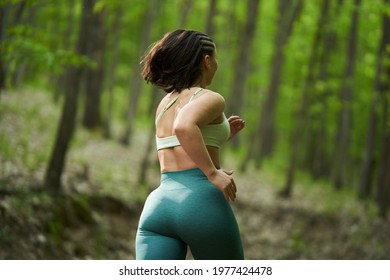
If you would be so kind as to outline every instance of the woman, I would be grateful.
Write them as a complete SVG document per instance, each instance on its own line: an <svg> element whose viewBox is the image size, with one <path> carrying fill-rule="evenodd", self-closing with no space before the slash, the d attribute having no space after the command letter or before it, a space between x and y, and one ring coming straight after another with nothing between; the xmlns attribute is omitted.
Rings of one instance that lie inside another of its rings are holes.
<svg viewBox="0 0 390 280"><path fill-rule="evenodd" d="M167 34L151 48L142 61L143 65L142 75L145 80L165 90L167 94L158 107L156 113L156 140L161 173L161 185L148 196L141 215L136 240L136 259L186 259L187 245L195 259L244 259L238 225L228 201L235 201L237 189L231 171L223 171L220 166L219 150L221 145L237 133L245 126L245 122L236 115L226 119L224 113L225 101L221 95L206 88L212 81L218 66L216 58L216 48L214 42L206 35L197 31L177 30Z"/></svg>

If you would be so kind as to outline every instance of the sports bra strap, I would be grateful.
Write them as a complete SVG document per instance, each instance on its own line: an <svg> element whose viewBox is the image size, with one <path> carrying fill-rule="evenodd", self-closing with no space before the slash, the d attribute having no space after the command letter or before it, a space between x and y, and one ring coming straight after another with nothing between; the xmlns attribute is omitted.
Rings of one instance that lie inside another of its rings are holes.
<svg viewBox="0 0 390 280"><path fill-rule="evenodd" d="M178 95L173 99L171 100L163 110L161 110L156 119L155 124L157 125L159 122L163 114L175 103L180 95Z"/></svg>
<svg viewBox="0 0 390 280"><path fill-rule="evenodd" d="M204 89L202 88L198 88L193 94L189 101L190 103L196 95L201 91Z"/></svg>
<svg viewBox="0 0 390 280"><path fill-rule="evenodd" d="M176 102L180 95L179 93L175 98L170 101L163 110L160 111L156 119L155 124L157 126L163 114ZM202 90L204 89L202 88L198 88L192 95L189 101L190 103L196 95Z"/></svg>

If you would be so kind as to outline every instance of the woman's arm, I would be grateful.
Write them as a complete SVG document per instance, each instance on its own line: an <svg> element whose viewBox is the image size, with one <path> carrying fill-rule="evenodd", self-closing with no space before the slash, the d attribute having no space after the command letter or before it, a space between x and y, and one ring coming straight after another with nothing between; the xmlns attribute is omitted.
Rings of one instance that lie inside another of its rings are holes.
<svg viewBox="0 0 390 280"><path fill-rule="evenodd" d="M187 154L202 171L206 175L210 182L220 189L225 195L226 199L234 201L236 196L236 187L233 178L228 174L223 171L216 168L207 150L200 129L200 127L204 126L212 122L219 117L220 117L223 112L225 104L223 97L216 93L209 91L207 91L190 103L184 106L177 115L174 125L174 131L183 149Z"/></svg>

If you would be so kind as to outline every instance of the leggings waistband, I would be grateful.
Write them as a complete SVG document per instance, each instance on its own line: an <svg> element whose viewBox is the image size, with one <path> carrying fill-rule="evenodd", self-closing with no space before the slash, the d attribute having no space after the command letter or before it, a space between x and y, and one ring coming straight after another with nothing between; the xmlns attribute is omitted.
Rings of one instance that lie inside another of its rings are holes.
<svg viewBox="0 0 390 280"><path fill-rule="evenodd" d="M206 177L202 171L198 168L194 168L190 169L175 171L165 171L161 173L161 181L163 181L167 179L179 179L183 178L198 177L196 178L202 177Z"/></svg>
<svg viewBox="0 0 390 280"><path fill-rule="evenodd" d="M184 186L187 188L191 188L199 186L200 181L203 181L202 186L205 182L207 185L210 184L207 178L202 171L198 168L194 168L190 169L176 171L172 171L162 172L161 175L161 183L160 187L165 186Z"/></svg>

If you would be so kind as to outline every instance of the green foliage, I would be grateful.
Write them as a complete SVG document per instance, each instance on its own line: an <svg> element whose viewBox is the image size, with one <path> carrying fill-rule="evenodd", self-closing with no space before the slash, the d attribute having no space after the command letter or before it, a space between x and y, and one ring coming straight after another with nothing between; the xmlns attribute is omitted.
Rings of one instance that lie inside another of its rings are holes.
<svg viewBox="0 0 390 280"><path fill-rule="evenodd" d="M7 70L6 83L8 87L12 86L16 76L22 72L25 73L25 82L33 82L42 77L42 73L50 73L58 75L64 72L65 68L72 66L77 67L95 67L95 62L85 56L80 56L75 53L73 48L69 48L68 44L74 36L67 36L65 28L69 28L62 23L66 18L66 14L62 10L67 11L69 8L64 3L48 4L50 3L43 4L36 1L22 1L28 5L23 6L19 1L3 1L7 8L7 12L4 21L5 23L2 38L0 45L2 56L2 62L6 67Z"/></svg>
<svg viewBox="0 0 390 280"><path fill-rule="evenodd" d="M132 253L133 235L139 217L138 213L132 215L119 206L121 202L129 207L136 205L140 207L151 190L158 185L159 173L157 169L150 172L149 184L140 186L136 182L147 131L143 129L138 130L135 146L129 148L123 147L114 140L106 141L95 133L79 129L71 149L64 181L66 194L58 196L40 189L32 190L29 174L23 174L20 186L7 185L14 193L1 199L1 221L7 224L0 228L0 244L2 253L9 250L8 243L29 244L23 251L31 250L30 254L38 259L58 258L65 259L118 259L118 255L127 260ZM336 193L328 183L315 181L302 171L297 174L297 185L291 200L282 200L275 195L284 182L285 162L282 152L268 161L261 168L244 174L235 169L234 163L238 165L245 146L241 146L237 153L230 149L224 156L224 167L236 170L235 177L239 192L239 201L233 205L241 216L239 220L248 251L252 251L252 257L291 259L304 258L308 259L325 258L388 258L388 226L375 220L375 207L371 201L361 202L354 197L352 190L345 189ZM50 136L55 130L56 121L46 121L58 118L58 106L52 103L47 93L27 91L3 93L0 105L0 134L11 146L11 161L22 157L22 153L28 149L30 154L45 150L51 143ZM30 132L35 144L20 148L19 144ZM36 166L31 173L37 174L44 161ZM120 218L125 225L132 224L127 227L119 226L115 221ZM118 248L125 251L125 256L118 254ZM258 225L252 225L248 220L258 221ZM263 250L254 250L252 246L260 246ZM28 237L25 231L26 226L30 229ZM260 234L260 241L253 238ZM5 126L11 120L13 126ZM245 196L253 199L246 201ZM25 104L24 109L19 104ZM41 243L37 243L38 236Z"/></svg>
<svg viewBox="0 0 390 280"><path fill-rule="evenodd" d="M52 71L58 74L64 71L65 67L73 66L80 67L86 66L91 67L95 66L95 64L92 60L85 56L78 56L72 51L61 49L52 50L49 46L31 37L30 35L37 31L29 26L23 25L19 25L13 27L8 30L8 39L2 41L2 49L4 50L3 57L4 62L10 64L14 70L22 64L28 64L26 66L39 72L42 71Z"/></svg>
<svg viewBox="0 0 390 280"><path fill-rule="evenodd" d="M50 147L53 136L55 132L55 122L47 122L48 119L57 120L59 112L55 106L47 106L45 102L49 96L38 92L33 93L28 90L14 94L3 95L0 105L0 110L4 116L0 120L0 155L5 160L9 160L15 164L23 164L23 169L29 172L35 172L41 169L45 166L49 156L50 150L46 147ZM28 106L19 106L28 100ZM17 137L10 137L10 135L17 135Z"/></svg>
<svg viewBox="0 0 390 280"><path fill-rule="evenodd" d="M32 6L36 4L37 0L1 0L0 3L0 7L7 4L11 4L13 5L23 2L27 5L30 6Z"/></svg>
<svg viewBox="0 0 390 280"><path fill-rule="evenodd" d="M305 109L308 121L305 128L316 132L321 124L320 119L324 116L327 139L321 142L327 155L332 156L339 120L339 113L342 106L340 94L347 55L347 44L352 12L354 8L353 1L331 1L329 13L329 21L319 29L322 38L313 70L308 64L318 26L317 22L321 14L321 1L304 1L303 11L294 24L292 34L284 49L285 59L282 71L276 110L277 147L273 157L263 164L279 168L277 172L285 174L287 168L291 134L296 124L295 116L301 105L306 76L313 72L315 80L308 87L309 103ZM5 39L1 41L2 61L8 71L7 84L11 85L17 73L25 69L22 84L34 83L43 79L50 85L57 83L57 77L69 67L94 67L96 63L86 56L75 55L75 49L83 1L75 1L74 7L63 1L27 1L27 8L18 23L7 26ZM141 0L127 1L98 0L94 8L95 12L105 10L104 31L106 35L104 91L102 95L102 111L105 116L109 99L107 84L113 81L112 95L113 99L112 116L114 135L119 136L126 121L124 116L128 106L132 77L137 75L140 58L145 50L140 49L144 39L145 17L154 2ZM389 12L389 7L379 0L361 2L358 29L357 55L355 73L351 82L353 94L351 103L353 124L349 148L352 178L357 181L364 148L369 112L369 105L376 94L373 89L378 47L382 32L382 12ZM243 117L248 125L241 135L242 146L236 153L241 160L260 122L260 113L271 78L271 65L275 47L275 37L278 31L278 1L261 1L257 27L250 56L250 67L246 81ZM241 45L241 33L246 21L247 1L231 1L217 1L217 13L213 21L215 30L213 37L217 45L219 69L210 88L221 93L229 104L233 79L236 69L238 51ZM151 41L159 39L162 34L177 28L183 28L204 30L210 1L193 1L185 26L179 26L182 19L185 1L179 0L160 1L152 24ZM3 158L20 157L27 165L28 170L33 171L47 160L49 150L37 150L30 140L34 136L34 131L26 130L17 141L12 141L0 133L1 152ZM150 87L143 85L141 98L138 105L135 128L140 131L148 131L153 117L149 109L153 94ZM16 106L11 108L1 107L14 112L15 117L24 114L28 121L41 119L34 124L42 133L47 116L43 117L40 110L23 110ZM111 168L102 167L99 179L107 182L125 178L126 169L114 176ZM78 131L71 148L81 150L96 133L88 136ZM22 1L2 0L1 4L11 6L10 23L14 19L15 9ZM78 165L85 166L88 156L80 154L75 157ZM323 69L327 70L327 77L323 81L318 75ZM334 36L327 50L324 41L330 35ZM117 55L118 63L111 68L111 63ZM324 61L320 61L320 56L329 51ZM376 145L376 160L381 154ZM55 132L54 125L50 131L50 139ZM114 22L119 18L119 25L114 29ZM285 180L279 174L280 186ZM27 15L34 15L32 22ZM382 124L385 120L379 119L377 123ZM80 103L79 112L83 109Z"/></svg>

